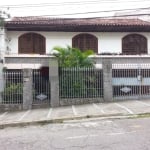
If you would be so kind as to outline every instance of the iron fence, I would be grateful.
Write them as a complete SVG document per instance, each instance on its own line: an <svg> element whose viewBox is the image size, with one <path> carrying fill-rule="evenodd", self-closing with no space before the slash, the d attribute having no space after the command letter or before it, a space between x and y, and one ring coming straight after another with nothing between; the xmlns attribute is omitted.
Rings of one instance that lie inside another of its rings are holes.
<svg viewBox="0 0 150 150"><path fill-rule="evenodd" d="M62 101L67 98L66 105L72 100L80 100L79 104L83 99L88 102L88 99L92 102L96 99L101 99L107 101L107 97L105 97L110 91L110 99L135 99L150 98L150 68L149 57L140 58L132 57L134 58L123 57L109 58L109 56L106 60L97 58L97 63L96 67L85 67L81 68L77 67L67 68L59 68L59 74L57 74L57 66L56 64L55 72L52 76L49 73L49 67L44 68L39 65L41 63L38 59L37 64L33 64L29 66L29 64L25 64L14 70L11 69L3 71L0 75L0 104L23 104L23 89L26 90L26 88L23 88L23 85L27 85L23 81L23 72L21 67L29 67L32 73L32 84L29 86L32 87L32 91L31 101L33 97L33 104L50 104L53 97L53 102L55 101L57 96L58 101ZM50 87L50 80L55 79L51 85L54 85L54 87ZM54 83L58 78L59 77L59 85L56 85L58 82ZM59 90L59 96L57 91L52 93L50 92L54 90ZM105 90L103 85L107 85L106 88ZM43 61L43 67L45 62ZM25 91L26 94L29 91Z"/></svg>
<svg viewBox="0 0 150 150"><path fill-rule="evenodd" d="M4 70L0 76L0 104L22 104L23 102L23 70L19 69L13 70L9 69L11 70ZM33 81L32 85L34 86L32 88L33 102L31 103L36 104L42 104L40 103L50 104L50 88L49 75L46 75L46 77L40 69L33 69L32 74Z"/></svg>
<svg viewBox="0 0 150 150"><path fill-rule="evenodd" d="M51 98L50 89L50 84L49 77L48 73L44 74L46 73L42 70L38 69L34 69L32 73L33 73L33 92L32 90L33 94L33 105L38 104L50 104L50 96Z"/></svg>
<svg viewBox="0 0 150 150"><path fill-rule="evenodd" d="M21 70L15 70L17 71L10 70L6 70L4 71L3 71L0 82L1 82L0 84L1 88L0 103L3 104L19 104L23 103L23 74Z"/></svg>
<svg viewBox="0 0 150 150"><path fill-rule="evenodd" d="M87 67L81 68L77 67L74 67L70 68L59 68L59 90L60 98L94 98L103 97L103 76L102 71L101 69L97 69L93 67Z"/></svg>
<svg viewBox="0 0 150 150"><path fill-rule="evenodd" d="M131 64L125 63L127 64L113 64L112 67L112 79L113 91L113 95L114 99L137 99L146 98L150 98L150 64L143 63L143 64L138 63L136 64ZM137 62L139 62L138 60Z"/></svg>

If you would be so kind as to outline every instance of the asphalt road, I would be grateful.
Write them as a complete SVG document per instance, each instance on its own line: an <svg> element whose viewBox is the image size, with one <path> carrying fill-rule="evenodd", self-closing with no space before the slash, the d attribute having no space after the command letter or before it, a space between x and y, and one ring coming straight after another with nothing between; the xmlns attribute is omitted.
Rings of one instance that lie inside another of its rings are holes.
<svg viewBox="0 0 150 150"><path fill-rule="evenodd" d="M51 124L40 126L32 126L17 128L6 128L0 130L0 150L150 150L150 118L140 118L136 119L123 119L119 120L117 119L110 120L112 119L102 120L95 119L89 120L83 120L70 122L66 122L62 124Z"/></svg>

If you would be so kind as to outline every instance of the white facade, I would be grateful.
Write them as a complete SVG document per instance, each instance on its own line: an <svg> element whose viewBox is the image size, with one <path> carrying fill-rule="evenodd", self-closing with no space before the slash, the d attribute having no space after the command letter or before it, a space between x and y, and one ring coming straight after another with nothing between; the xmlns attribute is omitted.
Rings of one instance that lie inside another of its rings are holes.
<svg viewBox="0 0 150 150"><path fill-rule="evenodd" d="M140 34L146 37L147 39L148 54L150 54L150 33L146 32L91 32L85 32L94 35L98 38L98 53L108 52L115 53L121 53L122 51L122 38L127 35L135 33ZM57 46L66 47L67 45L72 46L72 38L76 35L82 33L80 32L37 32L35 31L31 33L36 33L43 35L46 39L46 53L48 54L52 52L53 47ZM17 54L18 52L18 37L25 33L30 33L29 31L7 31L6 34L7 37L5 38L9 39L6 44L11 54Z"/></svg>
<svg viewBox="0 0 150 150"><path fill-rule="evenodd" d="M6 49L6 40L7 40L5 36L7 36L5 34L5 30L4 29L0 29L0 58L3 58L3 54L5 53Z"/></svg>

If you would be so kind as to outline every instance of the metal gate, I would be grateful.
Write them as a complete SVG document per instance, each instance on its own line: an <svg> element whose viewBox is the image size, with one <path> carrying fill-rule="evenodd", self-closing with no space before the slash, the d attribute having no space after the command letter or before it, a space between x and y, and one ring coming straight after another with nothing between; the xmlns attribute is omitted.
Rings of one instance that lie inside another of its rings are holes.
<svg viewBox="0 0 150 150"><path fill-rule="evenodd" d="M113 94L113 98L116 99L138 99L145 98L143 99L150 98L150 64L141 63L137 64L131 64L125 63L127 64L113 64L112 67L112 76Z"/></svg>
<svg viewBox="0 0 150 150"><path fill-rule="evenodd" d="M47 74L43 74L42 70L40 69L34 69L33 72L33 105L45 106L49 106L50 104L50 86L49 75Z"/></svg>
<svg viewBox="0 0 150 150"><path fill-rule="evenodd" d="M77 67L73 67L71 68L60 68L59 71L59 90L60 98L65 98L69 99L78 98L102 98L103 96L103 74L101 69L96 69L92 67L81 67L83 68Z"/></svg>
<svg viewBox="0 0 150 150"><path fill-rule="evenodd" d="M2 75L0 79L0 104L22 104L23 102L23 74L21 70L4 70Z"/></svg>

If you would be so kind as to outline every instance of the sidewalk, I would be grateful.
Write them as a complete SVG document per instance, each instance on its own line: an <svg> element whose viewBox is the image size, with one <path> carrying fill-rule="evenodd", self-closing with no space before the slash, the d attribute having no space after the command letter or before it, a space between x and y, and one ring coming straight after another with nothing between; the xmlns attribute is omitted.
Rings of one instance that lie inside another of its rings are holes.
<svg viewBox="0 0 150 150"><path fill-rule="evenodd" d="M105 117L109 118L114 117L120 117L125 116L123 117L135 116L141 114L150 114L150 100L132 100L128 101L124 101L107 103L97 103L82 105L76 105L64 107L53 108L35 109L23 111L11 112L6 112L0 113L0 128L10 127L17 126L36 125L36 124L57 123L62 123L63 121L70 120L88 118L101 117Z"/></svg>

